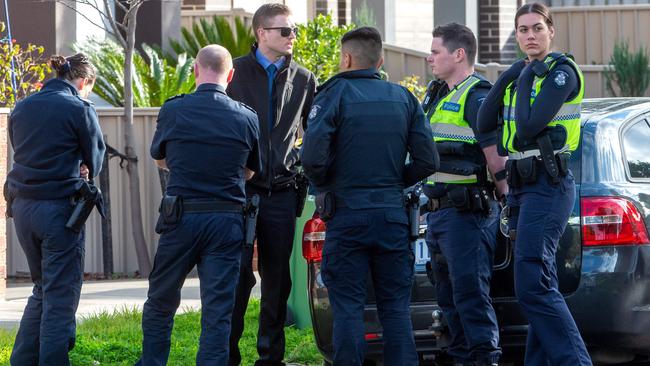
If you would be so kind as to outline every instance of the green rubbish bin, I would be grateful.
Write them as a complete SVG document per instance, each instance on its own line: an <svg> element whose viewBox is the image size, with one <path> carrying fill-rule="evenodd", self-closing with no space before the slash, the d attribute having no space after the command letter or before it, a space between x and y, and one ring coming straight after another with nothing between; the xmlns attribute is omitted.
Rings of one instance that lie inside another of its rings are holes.
<svg viewBox="0 0 650 366"><path fill-rule="evenodd" d="M290 266L292 283L292 287L288 302L288 307L292 318L296 326L301 329L311 326L311 317L309 308L307 275L307 265L306 261L302 255L302 238L304 226L307 221L312 218L315 209L314 196L308 196L305 205L302 216L297 220L292 254L290 261Z"/></svg>

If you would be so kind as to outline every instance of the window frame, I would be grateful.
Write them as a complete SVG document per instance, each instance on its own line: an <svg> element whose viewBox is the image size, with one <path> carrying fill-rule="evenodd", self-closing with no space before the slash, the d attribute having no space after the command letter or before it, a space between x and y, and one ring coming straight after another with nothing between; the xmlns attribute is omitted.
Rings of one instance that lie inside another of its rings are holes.
<svg viewBox="0 0 650 366"><path fill-rule="evenodd" d="M650 116L644 115L630 121L623 126L620 133L620 142L622 153L624 168L626 176L629 182L640 183L650 183L650 176L642 178L632 176L630 170L629 160L626 148L625 137L628 132L635 126L639 123L645 123L647 128L650 134ZM650 163L650 154L648 154L649 158Z"/></svg>

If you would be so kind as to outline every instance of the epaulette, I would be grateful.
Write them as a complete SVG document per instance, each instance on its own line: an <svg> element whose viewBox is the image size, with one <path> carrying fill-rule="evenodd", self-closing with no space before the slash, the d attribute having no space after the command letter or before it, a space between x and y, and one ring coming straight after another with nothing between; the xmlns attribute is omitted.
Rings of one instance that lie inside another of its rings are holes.
<svg viewBox="0 0 650 366"><path fill-rule="evenodd" d="M252 112L256 115L257 115L256 111L251 107L242 102L238 101L238 104L246 109L250 110Z"/></svg>
<svg viewBox="0 0 650 366"><path fill-rule="evenodd" d="M321 85L318 86L316 91L316 95L325 92L338 83L338 81L342 80L342 78L332 78L327 81Z"/></svg>
<svg viewBox="0 0 650 366"><path fill-rule="evenodd" d="M90 100L82 97L78 95L77 94L77 98L83 102L85 106L94 106L94 103Z"/></svg>
<svg viewBox="0 0 650 366"><path fill-rule="evenodd" d="M180 94L173 96L169 98L164 102L166 102L176 99L184 97L187 94Z"/></svg>

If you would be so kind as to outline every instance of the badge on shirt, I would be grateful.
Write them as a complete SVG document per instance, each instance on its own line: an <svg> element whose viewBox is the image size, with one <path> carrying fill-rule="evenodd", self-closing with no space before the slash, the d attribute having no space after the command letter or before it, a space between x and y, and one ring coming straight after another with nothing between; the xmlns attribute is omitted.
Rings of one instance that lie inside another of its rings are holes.
<svg viewBox="0 0 650 366"><path fill-rule="evenodd" d="M308 118L310 119L314 119L317 115L319 111L322 108L318 105L313 105L310 111Z"/></svg>
<svg viewBox="0 0 650 366"><path fill-rule="evenodd" d="M565 72L560 70L555 73L554 82L557 88L563 88L566 84L568 78L568 74Z"/></svg>
<svg viewBox="0 0 650 366"><path fill-rule="evenodd" d="M459 112L461 108L461 105L457 103L448 102L444 102L446 103L443 103L442 110L457 112Z"/></svg>

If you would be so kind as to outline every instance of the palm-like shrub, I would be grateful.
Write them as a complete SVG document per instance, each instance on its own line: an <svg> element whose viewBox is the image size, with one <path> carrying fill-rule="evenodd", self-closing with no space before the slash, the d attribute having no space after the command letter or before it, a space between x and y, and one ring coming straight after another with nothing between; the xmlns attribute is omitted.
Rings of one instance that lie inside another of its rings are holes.
<svg viewBox="0 0 650 366"><path fill-rule="evenodd" d="M195 86L194 76L192 70L193 59L182 53L177 56L175 64L171 65L163 56L161 52L147 45L143 45L143 52L149 62L138 51L134 55L133 92L135 107L152 107L161 106L166 99L178 94L192 92ZM93 39L75 48L87 54L97 69L97 79L93 91L111 105L118 107L124 106L124 53L119 45L110 40L100 41Z"/></svg>
<svg viewBox="0 0 650 366"><path fill-rule="evenodd" d="M246 25L239 17L235 17L234 21L235 25L234 30L228 21L225 17L213 16L211 20L204 19L200 19L198 23L194 23L191 29L184 27L181 28L182 39L178 40L170 39L170 45L176 54L180 54L185 53L190 56L195 57L199 50L203 47L209 44L217 44L222 46L228 50L234 58L247 54L255 40L251 27Z"/></svg>
<svg viewBox="0 0 650 366"><path fill-rule="evenodd" d="M606 86L612 95L617 96L628 96L632 97L643 96L650 83L650 77L649 60L646 48L641 46L636 52L631 52L627 41L617 41L614 46L608 69L604 74L606 81Z"/></svg>

